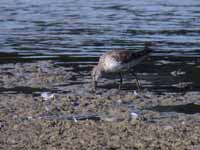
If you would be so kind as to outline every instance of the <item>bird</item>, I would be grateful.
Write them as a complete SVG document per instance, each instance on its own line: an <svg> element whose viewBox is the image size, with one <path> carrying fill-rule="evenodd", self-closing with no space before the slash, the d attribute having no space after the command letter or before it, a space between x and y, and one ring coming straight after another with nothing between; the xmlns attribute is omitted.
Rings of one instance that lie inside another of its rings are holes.
<svg viewBox="0 0 200 150"><path fill-rule="evenodd" d="M97 84L99 79L107 74L114 73L114 74L118 74L120 79L119 90L121 90L123 80L122 75L122 73L127 71L131 68L143 61L146 57L147 58L152 51L152 49L150 48L152 45L152 43L148 42L146 44L145 42L144 48L142 51L138 51L136 52L132 50L112 50L107 52L100 57L99 60L98 64L92 69L92 82L93 90L96 91ZM139 90L139 82L135 73L134 72L135 79L136 77L136 83Z"/></svg>

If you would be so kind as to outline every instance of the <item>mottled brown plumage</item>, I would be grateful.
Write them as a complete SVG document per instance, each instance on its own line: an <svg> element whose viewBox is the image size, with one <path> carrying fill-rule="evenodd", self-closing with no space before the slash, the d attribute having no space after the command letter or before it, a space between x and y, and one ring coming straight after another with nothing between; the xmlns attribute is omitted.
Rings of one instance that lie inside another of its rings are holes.
<svg viewBox="0 0 200 150"><path fill-rule="evenodd" d="M133 67L145 59L152 50L149 47L147 43L144 48L144 50L137 52L136 52L129 50L113 50L106 53L101 56L97 65L93 68L92 75L93 82L94 86L94 90L96 88L97 80L105 74L110 73L119 73L120 77L120 84L119 88L121 88L122 83L122 79L121 72L128 70L131 67Z"/></svg>

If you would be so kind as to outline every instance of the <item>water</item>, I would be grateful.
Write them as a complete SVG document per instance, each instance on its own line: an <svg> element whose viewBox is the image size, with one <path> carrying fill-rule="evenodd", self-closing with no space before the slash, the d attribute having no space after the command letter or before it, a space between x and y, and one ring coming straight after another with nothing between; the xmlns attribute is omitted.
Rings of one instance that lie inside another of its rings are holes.
<svg viewBox="0 0 200 150"><path fill-rule="evenodd" d="M160 0L151 1L147 0L141 1L131 0L123 1L75 0L77 1L67 0L1 0L0 11L0 63L8 63L50 59L55 60L61 64L95 64L101 54L112 49L141 49L144 42L151 41L157 44L150 60L136 67L136 72L145 80L150 82L143 85L146 87L154 89L158 91L169 90L173 91L181 89L188 90L198 90L200 86L199 74L200 60L200 1L196 0L187 0L183 1L179 0L168 0L164 1ZM184 72L186 74L175 77L170 73L177 70ZM87 71L90 71L90 67Z"/></svg>
<svg viewBox="0 0 200 150"><path fill-rule="evenodd" d="M178 105L174 105L160 106L156 106L151 108L147 108L147 109L160 112L169 112L167 113L174 112L180 113L191 114L200 113L200 105L192 103L187 103L189 104Z"/></svg>

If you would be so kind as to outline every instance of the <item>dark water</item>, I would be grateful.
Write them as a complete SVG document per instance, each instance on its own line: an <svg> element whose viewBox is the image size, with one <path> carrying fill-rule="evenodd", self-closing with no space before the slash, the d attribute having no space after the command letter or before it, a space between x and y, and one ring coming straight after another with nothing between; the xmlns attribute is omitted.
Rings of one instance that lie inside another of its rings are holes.
<svg viewBox="0 0 200 150"><path fill-rule="evenodd" d="M151 82L143 86L153 88L156 90L175 90L179 89L190 90L198 90L200 87L200 28L200 0L187 0L183 1L179 0L156 0L152 1L148 0L140 1L132 0L120 1L78 0L74 1L66 0L1 0L0 9L0 63L21 62L35 60L51 59L56 60L60 63L69 64L95 64L99 56L105 52L114 49L141 49L144 42L151 41L157 44L150 60L136 67L136 72L145 80ZM172 76L178 69L180 76Z"/></svg>
<svg viewBox="0 0 200 150"><path fill-rule="evenodd" d="M189 104L179 105L173 105L161 106L157 106L150 108L147 109L152 110L160 112L175 112L180 113L191 114L200 113L200 105L199 105L192 103L187 103Z"/></svg>

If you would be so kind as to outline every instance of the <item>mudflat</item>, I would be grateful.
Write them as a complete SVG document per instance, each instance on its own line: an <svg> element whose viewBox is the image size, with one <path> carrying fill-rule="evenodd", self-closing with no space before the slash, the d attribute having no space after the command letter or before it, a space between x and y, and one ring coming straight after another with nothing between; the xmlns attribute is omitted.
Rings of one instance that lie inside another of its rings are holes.
<svg viewBox="0 0 200 150"><path fill-rule="evenodd" d="M132 149L137 150L158 149L169 150L173 149L180 150L186 149L191 150L196 150L200 149L200 92L195 91L175 93L164 92L158 93L143 89L140 93L129 89L119 91L117 88L103 88L100 86L96 93L91 91L91 83L90 73L82 71L78 72L69 66L59 65L52 61L39 61L30 63L2 64L0 68L0 130L1 134L0 139L0 149L47 149L51 150L62 149L108 149L112 150L119 149ZM84 66L90 68L93 66Z"/></svg>

